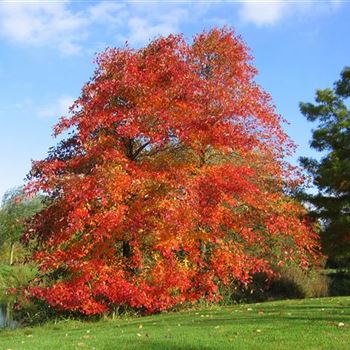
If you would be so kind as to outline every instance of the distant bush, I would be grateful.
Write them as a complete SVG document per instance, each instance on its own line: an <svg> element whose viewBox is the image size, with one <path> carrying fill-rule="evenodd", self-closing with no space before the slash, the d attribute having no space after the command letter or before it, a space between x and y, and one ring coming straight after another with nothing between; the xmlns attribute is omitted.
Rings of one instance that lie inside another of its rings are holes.
<svg viewBox="0 0 350 350"><path fill-rule="evenodd" d="M346 270L350 271L350 257L339 257L337 258L331 258L327 260L326 264L326 268L329 269Z"/></svg>
<svg viewBox="0 0 350 350"><path fill-rule="evenodd" d="M271 295L275 297L296 298L302 298L323 297L328 295L328 278L320 270L314 270L304 271L297 267L290 267L282 270L279 277L273 280L270 289Z"/></svg>
<svg viewBox="0 0 350 350"><path fill-rule="evenodd" d="M27 265L18 265L14 266L4 265L0 265L0 300L5 301L9 296L7 292L8 288L20 288L26 286L31 279L33 279L37 272L37 271L33 266Z"/></svg>
<svg viewBox="0 0 350 350"><path fill-rule="evenodd" d="M330 281L329 290L329 294L332 296L345 296L350 295L350 271L348 270L344 270L342 271L332 272L328 273L328 277Z"/></svg>
<svg viewBox="0 0 350 350"><path fill-rule="evenodd" d="M230 291L225 291L223 301L224 303L233 302L259 302L268 300L291 299L318 297L328 296L328 288L329 280L327 276L318 270L313 270L305 271L295 266L289 266L280 270L278 275L271 280L269 280L266 274L260 273L254 274L252 282L247 286L239 285L234 285Z"/></svg>
<svg viewBox="0 0 350 350"><path fill-rule="evenodd" d="M37 272L35 268L29 265L19 265L13 266L0 264L0 327L3 326L13 327L17 323L14 319L14 314L17 296L18 296L18 293L9 293L9 289L16 289L20 290L21 288L25 287L30 280L33 279Z"/></svg>

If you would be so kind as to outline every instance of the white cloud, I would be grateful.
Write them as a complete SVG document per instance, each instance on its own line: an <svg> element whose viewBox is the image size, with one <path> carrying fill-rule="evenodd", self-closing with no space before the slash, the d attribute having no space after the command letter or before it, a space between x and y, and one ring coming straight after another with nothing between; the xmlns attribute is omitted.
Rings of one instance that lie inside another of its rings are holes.
<svg viewBox="0 0 350 350"><path fill-rule="evenodd" d="M111 38L121 41L128 41L133 45L143 45L156 36L180 32L184 25L198 23L209 23L216 18L215 24L222 23L230 24L232 11L237 13L241 21L259 26L272 25L294 14L309 16L322 12L328 12L337 9L340 5L340 1L331 1L320 3L298 1L294 2L272 0L268 1L258 0L249 0L236 4L229 3L225 4L228 11L227 15L220 16L209 13L215 4L222 7L224 1L219 4L198 2L128 2L102 1L95 3L86 2L83 6L71 1L43 1L39 2L29 1L8 1L4 2L0 1L0 37L18 45L30 47L49 47L57 49L65 54L76 54L82 51L89 52L87 46L94 47L101 38L96 39L95 34L102 30L104 34L108 32Z"/></svg>
<svg viewBox="0 0 350 350"><path fill-rule="evenodd" d="M69 114L69 108L74 102L74 98L70 96L66 95L61 95L57 100L52 102L52 103L44 105L38 108L36 112L37 116L43 119L49 119L53 118L57 119L61 117L61 116L65 116Z"/></svg>
<svg viewBox="0 0 350 350"><path fill-rule="evenodd" d="M125 17L128 16L128 12L126 9L126 4L114 2L107 1L103 1L91 6L87 9L87 13L89 18L91 22L96 22L105 23L116 25L121 25Z"/></svg>
<svg viewBox="0 0 350 350"><path fill-rule="evenodd" d="M240 18L243 22L250 23L260 26L273 25L293 15L304 16L312 16L331 12L339 8L341 4L340 1L311 2L307 1L292 1L272 0L268 1L260 0L249 0L241 2L238 12Z"/></svg>
<svg viewBox="0 0 350 350"><path fill-rule="evenodd" d="M41 2L21 2L11 1L0 3L0 37L4 38L11 42L28 47L50 47L58 49L65 54L75 54L80 52L85 42L94 29L94 25L100 26L105 29L111 29L115 32L115 38L135 44L141 44L158 35L167 35L172 32L178 32L181 24L189 18L188 8L192 4L132 3L120 3L108 1L104 1L89 5L78 11L73 2L59 2L55 1ZM206 12L208 6L204 7Z"/></svg>
<svg viewBox="0 0 350 350"><path fill-rule="evenodd" d="M242 4L239 10L239 15L242 20L246 22L251 22L259 26L264 25L268 25L273 24L279 20L284 16L285 12L291 4L284 2L268 2L259 1L255 2L246 2Z"/></svg>
<svg viewBox="0 0 350 350"><path fill-rule="evenodd" d="M109 18L115 18L119 16L121 20L119 28L124 29L117 36L118 41L127 41L133 45L145 44L151 39L160 35L166 36L172 33L180 32L181 25L190 20L194 21L201 14L203 15L209 8L209 4L204 4L200 7L196 4L156 3L149 2L139 3L130 2L125 7L112 10L109 14ZM196 10L190 17L190 9L196 5ZM198 11L202 7L202 12Z"/></svg>
<svg viewBox="0 0 350 350"><path fill-rule="evenodd" d="M169 35L171 33L175 33L180 31L180 27L181 21L184 21L188 16L188 12L183 9L174 9L167 13L163 13L157 16L138 16L134 16L129 19L127 24L129 29L128 40L130 42L133 44L142 44L155 37L160 35L165 36Z"/></svg>
<svg viewBox="0 0 350 350"><path fill-rule="evenodd" d="M128 37L128 41L134 44L144 43L158 35L167 35L174 31L175 28L170 24L162 22L157 24L152 24L147 19L139 17L131 17L128 22L128 26L130 31Z"/></svg>
<svg viewBox="0 0 350 350"><path fill-rule="evenodd" d="M80 43L86 35L85 29L88 23L87 19L79 12L74 13L67 8L67 4L63 2L4 2L0 4L0 35L10 41L26 46L32 46L37 47L44 46L55 47L67 54L73 54L79 52L81 48Z"/></svg>
<svg viewBox="0 0 350 350"><path fill-rule="evenodd" d="M25 97L23 100L16 103L15 103L14 107L17 109L27 109L32 107L33 106L33 102L31 98L29 97Z"/></svg>

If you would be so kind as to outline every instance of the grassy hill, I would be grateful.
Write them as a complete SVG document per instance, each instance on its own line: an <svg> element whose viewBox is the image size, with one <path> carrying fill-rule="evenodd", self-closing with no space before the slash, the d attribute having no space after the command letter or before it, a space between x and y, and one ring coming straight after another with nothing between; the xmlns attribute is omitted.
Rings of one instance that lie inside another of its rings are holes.
<svg viewBox="0 0 350 350"><path fill-rule="evenodd" d="M327 350L350 349L350 297L327 298L283 301L254 304L247 304L228 307L217 307L142 317L125 318L116 320L105 320L96 322L62 321L55 324L49 323L40 327L0 331L0 349L24 350L57 349L88 349L92 350L133 349L185 350L214 349L282 349L322 349Z"/></svg>

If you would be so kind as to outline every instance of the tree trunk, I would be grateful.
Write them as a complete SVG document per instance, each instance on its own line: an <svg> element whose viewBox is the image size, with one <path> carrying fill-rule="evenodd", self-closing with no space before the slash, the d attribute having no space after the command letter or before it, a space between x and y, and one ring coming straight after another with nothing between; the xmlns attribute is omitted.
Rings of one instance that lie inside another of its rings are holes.
<svg viewBox="0 0 350 350"><path fill-rule="evenodd" d="M201 257L204 261L205 260L207 251L207 248L205 242L202 240L200 240L200 245Z"/></svg>
<svg viewBox="0 0 350 350"><path fill-rule="evenodd" d="M10 244L10 251L9 264L12 265L13 265L14 255L14 248L15 244L16 243L12 242Z"/></svg>
<svg viewBox="0 0 350 350"><path fill-rule="evenodd" d="M6 309L5 322L5 326L7 327L11 326L12 317L11 302L8 301L6 304Z"/></svg>
<svg viewBox="0 0 350 350"><path fill-rule="evenodd" d="M127 258L130 258L132 255L132 250L129 242L127 241L123 241L122 249L123 253L123 256Z"/></svg>

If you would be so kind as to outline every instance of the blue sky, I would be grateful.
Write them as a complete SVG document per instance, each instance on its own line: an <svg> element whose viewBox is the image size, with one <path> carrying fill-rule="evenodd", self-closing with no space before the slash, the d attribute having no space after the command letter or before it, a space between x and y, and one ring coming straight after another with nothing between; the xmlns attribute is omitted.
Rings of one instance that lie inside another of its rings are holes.
<svg viewBox="0 0 350 350"><path fill-rule="evenodd" d="M299 146L291 161L295 163L300 155L314 155L309 146L311 124L305 121L298 108L299 101L313 101L315 89L329 87L337 79L342 68L350 63L350 3L346 1L212 1L134 1L130 2L114 1L68 1L62 2L0 1L0 162L1 166L0 183L0 196L9 188L21 185L25 176L30 169L31 159L41 159L45 156L49 147L55 144L55 140L51 137L52 127L61 115L66 114L68 105L79 95L82 86L92 74L94 54L109 46L121 46L127 39L131 46L140 47L159 34L182 33L189 38L196 33L214 26L228 25L234 27L251 49L259 72L257 80L272 96L278 112L291 123L284 129Z"/></svg>

